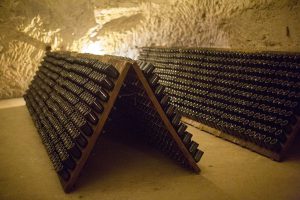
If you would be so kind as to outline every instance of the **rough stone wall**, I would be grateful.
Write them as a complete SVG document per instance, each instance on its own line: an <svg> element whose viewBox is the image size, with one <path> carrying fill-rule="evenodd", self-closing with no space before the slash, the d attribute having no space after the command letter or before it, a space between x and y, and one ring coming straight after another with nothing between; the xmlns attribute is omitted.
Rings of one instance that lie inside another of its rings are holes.
<svg viewBox="0 0 300 200"><path fill-rule="evenodd" d="M114 1L108 0L25 0L0 0L0 98L18 97L23 94L32 78L44 53L45 45L50 44L54 50L69 50L99 54L112 54L136 58L138 54L138 47L151 45L168 46L182 46L219 47L252 50L260 49L267 50L294 51L300 52L300 0L164 0L118 0Z"/></svg>

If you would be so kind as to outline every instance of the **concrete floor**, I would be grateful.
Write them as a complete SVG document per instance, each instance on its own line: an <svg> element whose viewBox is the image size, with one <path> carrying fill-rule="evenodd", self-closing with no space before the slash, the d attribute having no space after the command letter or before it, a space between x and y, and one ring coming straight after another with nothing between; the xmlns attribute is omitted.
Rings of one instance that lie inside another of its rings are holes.
<svg viewBox="0 0 300 200"><path fill-rule="evenodd" d="M281 163L276 162L233 144L220 139L191 127L188 128L194 135L195 140L200 143L201 148L205 153L199 164L202 171L198 176L183 168L155 150L139 144L115 140L108 137L101 137L97 146L94 150L77 183L75 191L69 194L64 193L27 110L25 106L0 109L0 199L102 199L123 199L137 200L150 199L182 199L186 200L211 199L268 199L272 200L279 199L300 199L300 138L298 137L294 146L286 160Z"/></svg>
<svg viewBox="0 0 300 200"><path fill-rule="evenodd" d="M0 100L0 109L14 107L25 105L25 102L23 98L11 98L13 99L8 99Z"/></svg>

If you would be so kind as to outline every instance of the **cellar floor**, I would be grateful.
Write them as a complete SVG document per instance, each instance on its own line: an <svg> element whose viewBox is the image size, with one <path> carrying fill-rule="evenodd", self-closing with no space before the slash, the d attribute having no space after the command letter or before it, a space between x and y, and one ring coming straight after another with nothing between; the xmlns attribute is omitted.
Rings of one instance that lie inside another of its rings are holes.
<svg viewBox="0 0 300 200"><path fill-rule="evenodd" d="M65 194L54 171L27 110L19 100L16 107L11 107L14 103L7 103L11 106L2 106L8 102L0 101L0 140L0 199L57 199L61 200L66 199L123 199L137 200L150 199L182 199L187 200L192 199L196 200L201 199L256 199L289 199L300 199L300 138L298 137L286 160L281 163L276 162L233 144L220 139L191 127L188 128L194 135L194 139L200 143L201 148L205 153L199 164L202 171L198 176L183 168L157 151L134 141L119 140L108 137L101 137L89 160L77 182L75 189L71 194Z"/></svg>

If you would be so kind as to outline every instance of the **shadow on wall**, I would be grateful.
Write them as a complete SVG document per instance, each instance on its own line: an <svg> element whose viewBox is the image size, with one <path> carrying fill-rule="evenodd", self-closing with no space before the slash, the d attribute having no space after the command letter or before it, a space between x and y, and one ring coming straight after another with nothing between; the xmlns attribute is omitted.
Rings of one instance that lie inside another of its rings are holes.
<svg viewBox="0 0 300 200"><path fill-rule="evenodd" d="M112 54L137 58L138 52L138 47L151 45L162 46L182 46L219 47L245 49L256 49L290 51L300 51L300 25L297 21L300 17L300 2L287 0L278 1L274 0L247 0L243 1L227 0L212 1L208 0L200 1L192 0L170 0L166 1L146 0L139 2L132 0L121 0L116 2L104 1L69 0L63 1L41 0L30 0L25 3L20 0L2 0L0 4L0 61L1 65L0 72L0 98L9 98L22 96L33 76L44 53L45 44L50 44L54 50L68 50L101 54Z"/></svg>

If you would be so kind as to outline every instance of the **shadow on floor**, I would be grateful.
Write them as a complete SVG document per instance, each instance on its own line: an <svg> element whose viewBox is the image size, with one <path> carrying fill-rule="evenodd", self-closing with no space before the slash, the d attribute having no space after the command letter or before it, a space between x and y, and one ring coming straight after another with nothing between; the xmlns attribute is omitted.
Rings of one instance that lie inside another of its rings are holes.
<svg viewBox="0 0 300 200"><path fill-rule="evenodd" d="M284 159L283 162L298 161L300 160L300 134L297 134L297 135L294 141L291 146L292 147L288 150L287 154Z"/></svg>
<svg viewBox="0 0 300 200"><path fill-rule="evenodd" d="M115 185L113 182L117 182L120 187L126 187L127 184L138 187L142 184L148 185L151 187L157 183L156 180L158 176L161 179L171 179L175 176L191 176L196 175L191 171L184 168L180 165L163 154L138 139L131 137L117 137L109 135L102 135L98 141L77 183L76 189L83 190L88 187L103 185L102 190L113 190Z"/></svg>

